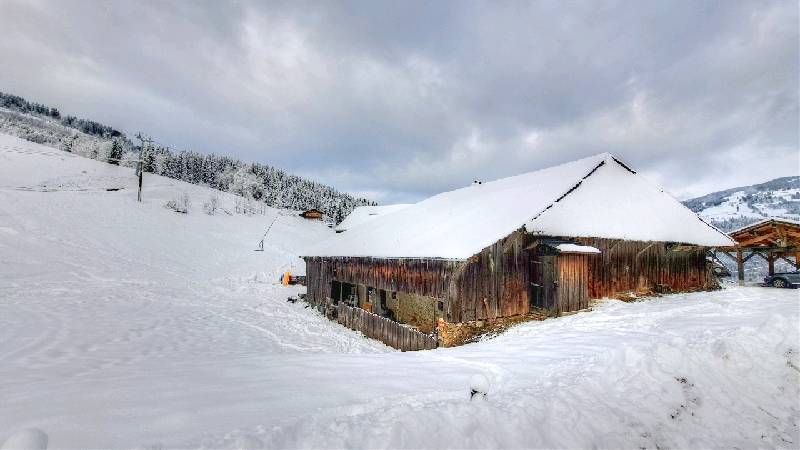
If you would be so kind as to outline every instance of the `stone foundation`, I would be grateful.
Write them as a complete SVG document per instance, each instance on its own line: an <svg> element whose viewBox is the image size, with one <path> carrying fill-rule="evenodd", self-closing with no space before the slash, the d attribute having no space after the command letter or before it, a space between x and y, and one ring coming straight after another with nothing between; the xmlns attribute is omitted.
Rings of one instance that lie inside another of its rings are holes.
<svg viewBox="0 0 800 450"><path fill-rule="evenodd" d="M535 312L530 314L500 318L489 320L482 320L457 323L449 323L439 318L438 324L439 342L439 347L454 347L477 341L484 337L497 335L503 332L515 324L531 321L538 321L546 319L549 316L540 312Z"/></svg>
<svg viewBox="0 0 800 450"><path fill-rule="evenodd" d="M401 323L413 326L425 333L432 333L436 324L436 302L435 298L398 292L395 299L387 298L387 305L393 312L396 320Z"/></svg>

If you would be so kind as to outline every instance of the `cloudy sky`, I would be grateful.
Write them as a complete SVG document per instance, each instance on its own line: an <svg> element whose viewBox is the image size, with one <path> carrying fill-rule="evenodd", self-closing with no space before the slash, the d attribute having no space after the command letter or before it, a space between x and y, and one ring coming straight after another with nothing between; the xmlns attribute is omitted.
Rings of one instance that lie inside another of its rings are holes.
<svg viewBox="0 0 800 450"><path fill-rule="evenodd" d="M798 1L693 1L381 2L265 2L0 0L0 90L59 107L63 112L100 121L131 133L142 129L173 148L229 154L245 160L265 162L385 203L417 200L434 193L466 185L475 178L490 180L609 150L680 198L800 173L798 97Z"/></svg>

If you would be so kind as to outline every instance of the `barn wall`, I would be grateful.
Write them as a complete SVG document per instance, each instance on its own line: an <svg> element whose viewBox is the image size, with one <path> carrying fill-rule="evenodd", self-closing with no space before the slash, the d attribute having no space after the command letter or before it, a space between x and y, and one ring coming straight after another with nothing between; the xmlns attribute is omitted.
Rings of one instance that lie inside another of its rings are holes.
<svg viewBox="0 0 800 450"><path fill-rule="evenodd" d="M308 296L315 304L330 296L330 282L334 280L355 284L361 284L385 290L438 298L446 298L451 275L458 267L464 265L463 261L428 259L393 259L349 257L322 258L318 257L306 257L307 271Z"/></svg>
<svg viewBox="0 0 800 450"><path fill-rule="evenodd" d="M531 276L531 254L525 248L535 240L542 237L517 231L465 261L434 259L390 259L354 257L319 258L315 257L306 258L307 268L308 298L316 304L330 296L330 284L333 280L370 286L378 289L435 298L444 300L444 318L451 323L511 316L528 313ZM652 289L657 285L664 285L675 291L688 291L707 288L706 248L690 247L675 251L666 243L593 238L572 238L572 240L600 249L602 254L571 257L560 255L561 266L559 284L564 287L564 295L580 300L574 305L563 305L563 311L586 308L585 299L611 297L620 292ZM580 267L581 258L588 259L588 269L585 273ZM586 285L586 293L582 291L582 284Z"/></svg>
<svg viewBox="0 0 800 450"><path fill-rule="evenodd" d="M514 232L508 237L497 242L466 261L422 259L344 258L307 258L308 296L315 304L330 296L330 281L335 280L357 284L362 284L389 291L436 298L444 300L444 317L451 322L488 319L523 314L529 311L528 292L529 275L527 253L523 249L526 238L524 233Z"/></svg>
<svg viewBox="0 0 800 450"><path fill-rule="evenodd" d="M652 289L659 285L664 285L675 291L688 291L706 288L707 278L706 247L684 247L679 250L671 250L668 243L662 242L627 241L598 238L574 238L575 241L600 249L602 253L598 255L589 255L588 292L590 298L612 297L621 292Z"/></svg>
<svg viewBox="0 0 800 450"><path fill-rule="evenodd" d="M481 320L525 314L529 311L528 288L530 280L528 254L524 249L527 238L525 233L518 231L486 248L476 255L467 260L466 264L457 270L445 305L447 316L454 322Z"/></svg>

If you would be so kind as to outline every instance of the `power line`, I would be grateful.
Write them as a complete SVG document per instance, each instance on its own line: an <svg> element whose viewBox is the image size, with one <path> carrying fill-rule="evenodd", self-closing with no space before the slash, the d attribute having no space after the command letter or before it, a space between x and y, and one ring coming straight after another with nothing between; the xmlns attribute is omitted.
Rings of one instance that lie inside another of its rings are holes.
<svg viewBox="0 0 800 450"><path fill-rule="evenodd" d="M277 210L275 215L273 219L270 223L262 237L258 245L259 247L254 251L264 251L264 242L266 238L268 233L277 220L282 215L280 211L281 210Z"/></svg>

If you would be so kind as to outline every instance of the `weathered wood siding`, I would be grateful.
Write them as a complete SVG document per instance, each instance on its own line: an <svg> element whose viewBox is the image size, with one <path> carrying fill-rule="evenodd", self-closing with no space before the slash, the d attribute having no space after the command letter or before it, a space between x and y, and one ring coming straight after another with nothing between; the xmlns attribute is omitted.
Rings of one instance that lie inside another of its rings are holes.
<svg viewBox="0 0 800 450"><path fill-rule="evenodd" d="M527 313L529 308L527 287L529 282L528 255L522 248L526 239L524 233L516 232L465 261L433 259L394 259L351 257L336 257L332 258L312 257L306 258L307 270L308 296L312 302L318 303L330 296L330 285L333 280L355 284L363 284L374 288L433 297L445 301L444 317L449 321L456 322L510 316Z"/></svg>
<svg viewBox="0 0 800 450"><path fill-rule="evenodd" d="M449 323L505 317L529 313L535 256L525 249L535 240L543 237L516 231L465 261L438 259L394 259L354 257L306 257L307 268L308 298L317 305L330 296L331 282L335 280L348 283L365 285L380 289L432 297L444 301L443 316ZM572 240L601 249L600 255L560 255L556 257L554 279L558 281L556 309L560 312L582 309L588 307L588 299L610 297L618 293L664 285L677 292L706 288L706 249L702 247L685 247L676 252L666 243L593 238L575 238ZM581 261L588 261L583 270Z"/></svg>
<svg viewBox="0 0 800 450"><path fill-rule="evenodd" d="M670 249L669 243L659 242L630 241L596 238L576 238L575 241L601 249L601 255L589 255L588 292L589 298L613 297L617 293L642 289L650 289L658 285L664 285L675 291L689 291L706 288L707 281L706 247L683 247L678 250Z"/></svg>
<svg viewBox="0 0 800 450"><path fill-rule="evenodd" d="M306 259L307 270L308 296L313 302L318 303L330 296L330 285L333 280L354 284L360 284L390 291L403 292L443 299L447 294L451 275L455 269L464 264L464 261L458 261L435 259L394 259L351 257L339 257L331 258L314 257Z"/></svg>
<svg viewBox="0 0 800 450"><path fill-rule="evenodd" d="M490 246L471 258L455 272L445 307L448 319L455 322L480 320L524 314L529 311L528 288L530 281L529 259L528 252L524 250L526 235L522 232L518 231Z"/></svg>
<svg viewBox="0 0 800 450"><path fill-rule="evenodd" d="M432 349L439 347L436 336L426 334L399 324L390 320L359 308L350 307L341 303L336 308L337 322L348 328L361 332L366 336L380 341L394 348L404 351L412 351Z"/></svg>

